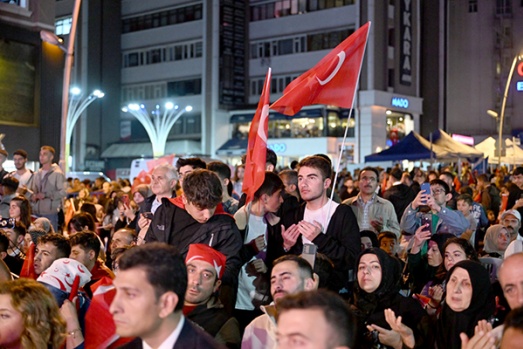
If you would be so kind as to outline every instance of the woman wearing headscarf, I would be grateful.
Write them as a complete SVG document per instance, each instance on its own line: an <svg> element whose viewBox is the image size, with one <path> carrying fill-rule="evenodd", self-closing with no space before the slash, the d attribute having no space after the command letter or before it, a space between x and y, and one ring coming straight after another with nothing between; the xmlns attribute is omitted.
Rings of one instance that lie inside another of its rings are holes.
<svg viewBox="0 0 523 349"><path fill-rule="evenodd" d="M420 325L424 323L423 319L426 315L418 302L411 298L404 297L399 294L401 270L398 261L379 248L371 248L363 251L358 258L356 263L357 273L357 278L354 289L353 309L358 319L359 328L358 333L360 348L373 348L383 345L379 348L397 347L402 341L399 333L392 330L386 320L384 310L391 308L397 316L401 316L406 325L413 329L413 334L416 343L416 347L420 347L424 337Z"/></svg>
<svg viewBox="0 0 523 349"><path fill-rule="evenodd" d="M446 281L446 295L441 314L436 322L436 327L435 340L437 348L461 348L461 343L460 334L465 333L470 339L474 334L474 329L480 320L491 320L495 311L495 300L491 288L489 275L487 271L480 263L468 260L458 262L449 271Z"/></svg>
<svg viewBox="0 0 523 349"><path fill-rule="evenodd" d="M496 224L489 227L486 232L484 239L483 255L487 255L491 257L503 259L505 251L510 243L510 234L504 226L500 224Z"/></svg>

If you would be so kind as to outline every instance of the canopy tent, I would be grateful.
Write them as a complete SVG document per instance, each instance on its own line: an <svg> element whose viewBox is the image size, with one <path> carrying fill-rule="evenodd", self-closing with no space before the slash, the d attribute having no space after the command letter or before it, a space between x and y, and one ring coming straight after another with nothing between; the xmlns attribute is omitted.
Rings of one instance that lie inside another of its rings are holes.
<svg viewBox="0 0 523 349"><path fill-rule="evenodd" d="M484 156L483 152L476 149L472 147L457 141L444 131L439 129L432 133L432 139L433 143L439 145L455 158L467 158L472 160L480 158Z"/></svg>
<svg viewBox="0 0 523 349"><path fill-rule="evenodd" d="M448 134L441 130L437 130L433 135L433 143L427 140L417 133L413 131L410 133L397 144L381 152L372 154L365 157L365 162L394 161L411 160L409 161L424 160L428 160L432 159L440 161L445 160L455 160L461 158L465 158L476 159L483 156L482 152L478 151L471 147L458 142L452 139Z"/></svg>
<svg viewBox="0 0 523 349"><path fill-rule="evenodd" d="M505 138L504 141L505 142L506 154L505 156L501 158L501 163L510 164L523 164L523 150L518 146L509 138ZM489 158L489 163L497 164L498 162L497 150L498 140L492 137L489 137L482 142L476 145L476 149L484 153L484 156Z"/></svg>

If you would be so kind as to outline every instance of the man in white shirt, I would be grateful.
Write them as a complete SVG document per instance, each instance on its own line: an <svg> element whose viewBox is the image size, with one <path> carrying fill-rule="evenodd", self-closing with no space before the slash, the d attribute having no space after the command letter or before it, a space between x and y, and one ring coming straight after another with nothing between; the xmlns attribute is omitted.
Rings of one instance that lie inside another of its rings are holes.
<svg viewBox="0 0 523 349"><path fill-rule="evenodd" d="M26 151L22 149L19 149L13 152L13 160L16 170L9 173L7 176L16 178L19 182L19 186L17 192L21 195L25 195L28 189L31 185L31 182L33 178L33 172L26 168L27 156L28 156Z"/></svg>
<svg viewBox="0 0 523 349"><path fill-rule="evenodd" d="M116 289L116 295L110 307L110 311L116 326L116 333L123 337L138 337L120 348L167 349L193 349L222 348L209 335L186 320L182 313L187 285L187 270L182 257L174 247L161 243L150 243L132 249L124 253L119 262L119 272L114 281Z"/></svg>

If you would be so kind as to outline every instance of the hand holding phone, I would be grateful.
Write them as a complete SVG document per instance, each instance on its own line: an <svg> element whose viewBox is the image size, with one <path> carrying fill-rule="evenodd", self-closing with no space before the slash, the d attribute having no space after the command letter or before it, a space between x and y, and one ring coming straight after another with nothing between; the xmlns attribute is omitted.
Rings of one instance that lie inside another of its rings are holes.
<svg viewBox="0 0 523 349"><path fill-rule="evenodd" d="M432 233L432 214L430 213L423 213L421 217L421 225L423 226L427 225L428 226L424 228L423 231L428 231Z"/></svg>
<svg viewBox="0 0 523 349"><path fill-rule="evenodd" d="M422 191L424 195L431 195L431 190L430 183L426 182L425 182L421 184L421 191ZM422 201L425 206L427 204L427 200L426 199Z"/></svg>
<svg viewBox="0 0 523 349"><path fill-rule="evenodd" d="M151 212L146 212L142 213L142 216L147 219L152 220L153 218L153 213Z"/></svg>

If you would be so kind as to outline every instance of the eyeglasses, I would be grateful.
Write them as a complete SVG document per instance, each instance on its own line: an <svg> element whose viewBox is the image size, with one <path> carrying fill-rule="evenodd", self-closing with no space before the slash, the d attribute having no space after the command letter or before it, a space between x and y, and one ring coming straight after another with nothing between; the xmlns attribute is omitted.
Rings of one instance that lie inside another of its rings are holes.
<svg viewBox="0 0 523 349"><path fill-rule="evenodd" d="M431 191L433 196L434 195L439 195L443 193L444 194L445 194L445 190L441 189L433 189Z"/></svg>

